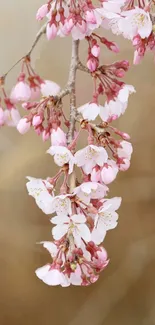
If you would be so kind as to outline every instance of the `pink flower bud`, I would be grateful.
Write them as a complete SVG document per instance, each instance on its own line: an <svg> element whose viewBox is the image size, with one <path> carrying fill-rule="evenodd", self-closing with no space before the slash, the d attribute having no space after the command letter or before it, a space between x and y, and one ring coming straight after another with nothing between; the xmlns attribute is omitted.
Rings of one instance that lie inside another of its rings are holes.
<svg viewBox="0 0 155 325"><path fill-rule="evenodd" d="M134 47L135 46L140 45L142 43L141 38L139 35L136 35L133 39L132 43Z"/></svg>
<svg viewBox="0 0 155 325"><path fill-rule="evenodd" d="M55 38L57 34L57 29L56 24L52 23L51 26L49 22L47 25L46 31L46 35L48 40L51 40Z"/></svg>
<svg viewBox="0 0 155 325"><path fill-rule="evenodd" d="M103 167L101 171L101 178L103 183L105 184L109 184L114 181L114 180L116 177L118 172L118 168L116 163L114 162L116 161L110 160L109 159L108 163L106 163Z"/></svg>
<svg viewBox="0 0 155 325"><path fill-rule="evenodd" d="M66 135L60 127L58 127L57 130L53 129L52 128L51 137L51 142L52 146L66 146Z"/></svg>
<svg viewBox="0 0 155 325"><path fill-rule="evenodd" d="M65 34L69 34L74 26L73 18L72 20L71 18L67 20L66 21L64 26Z"/></svg>
<svg viewBox="0 0 155 325"><path fill-rule="evenodd" d="M86 11L86 13L85 18L88 23L95 24L97 23L95 15L93 11L94 10L90 10Z"/></svg>
<svg viewBox="0 0 155 325"><path fill-rule="evenodd" d="M98 63L97 65L97 60L94 58L90 58L87 62L87 66L90 71L93 72L97 69Z"/></svg>
<svg viewBox="0 0 155 325"><path fill-rule="evenodd" d="M91 174L91 181L94 182L100 182L101 178L101 174L100 169L98 170L97 171L95 167L94 167Z"/></svg>
<svg viewBox="0 0 155 325"><path fill-rule="evenodd" d="M28 85L28 84L23 81L19 81L12 90L10 97L12 102L15 103L22 101L26 101L30 99L31 95L31 91L29 86Z"/></svg>
<svg viewBox="0 0 155 325"><path fill-rule="evenodd" d="M36 19L39 21L43 19L47 14L49 10L48 9L48 5L46 4L42 5L38 10L36 15Z"/></svg>
<svg viewBox="0 0 155 325"><path fill-rule="evenodd" d="M18 129L19 133L24 134L28 132L30 128L31 124L31 123L27 121L27 118L22 118L19 122L17 126L17 131Z"/></svg>
<svg viewBox="0 0 155 325"><path fill-rule="evenodd" d="M32 87L30 88L31 90L31 95L30 100L33 101L37 100L40 96L41 92L39 87Z"/></svg>
<svg viewBox="0 0 155 325"><path fill-rule="evenodd" d="M61 89L59 85L52 81L46 80L45 79L44 83L41 84L41 91L42 95L47 97L50 96L55 96L60 92L60 88Z"/></svg>
<svg viewBox="0 0 155 325"><path fill-rule="evenodd" d="M5 119L4 111L3 110L1 106L0 109L0 126L4 125Z"/></svg>
<svg viewBox="0 0 155 325"><path fill-rule="evenodd" d="M36 127L42 123L42 119L40 115L38 114L34 116L32 121L32 125L35 127Z"/></svg>
<svg viewBox="0 0 155 325"><path fill-rule="evenodd" d="M50 137L50 132L49 132L45 130L42 132L42 138L44 142L48 140Z"/></svg>
<svg viewBox="0 0 155 325"><path fill-rule="evenodd" d="M113 42L108 42L110 43L109 48L112 52L117 53L119 53L119 48L117 44Z"/></svg>
<svg viewBox="0 0 155 325"><path fill-rule="evenodd" d="M130 166L130 160L123 158L123 163L119 164L119 170L124 171L128 170Z"/></svg>
<svg viewBox="0 0 155 325"><path fill-rule="evenodd" d="M138 65L141 61L143 57L144 56L139 55L138 51L136 50L134 53L134 55L133 64Z"/></svg>
<svg viewBox="0 0 155 325"><path fill-rule="evenodd" d="M95 45L91 48L91 54L95 57L99 57L100 53L100 46L96 45Z"/></svg>

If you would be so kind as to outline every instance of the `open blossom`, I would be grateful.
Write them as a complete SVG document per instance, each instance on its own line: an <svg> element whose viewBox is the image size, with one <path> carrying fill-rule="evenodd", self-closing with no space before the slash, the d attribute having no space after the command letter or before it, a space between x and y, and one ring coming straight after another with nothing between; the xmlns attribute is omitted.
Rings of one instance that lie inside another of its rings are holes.
<svg viewBox="0 0 155 325"><path fill-rule="evenodd" d="M82 214L75 214L70 217L66 216L57 216L52 218L51 221L51 222L57 226L53 227L52 232L54 239L57 240L61 239L64 235L68 233L68 236L72 235L74 238L75 243L77 247L80 247L81 245L81 238L82 238L87 242L89 242L91 238L91 235L88 226L85 224L86 220L85 216Z"/></svg>
<svg viewBox="0 0 155 325"><path fill-rule="evenodd" d="M75 162L78 167L82 167L83 171L87 174L91 173L93 168L96 165L103 166L106 161L107 163L108 155L106 151L103 147L98 147L94 145L89 145L83 149L76 152L75 157Z"/></svg>
<svg viewBox="0 0 155 325"><path fill-rule="evenodd" d="M104 197L107 193L108 192L108 188L106 185L100 184L96 182L84 182L84 183L74 189L74 194L76 194L80 200L86 204L89 204L92 198L93 199L100 199Z"/></svg>
<svg viewBox="0 0 155 325"><path fill-rule="evenodd" d="M46 214L51 214L53 211L53 207L51 208L53 200L53 196L48 192L51 191L52 191L53 187L47 180L38 179L31 177L27 177L28 181L29 180L26 185L29 195L30 195L35 199L36 203L41 210Z"/></svg>
<svg viewBox="0 0 155 325"><path fill-rule="evenodd" d="M78 108L78 112L82 114L83 118L89 120L87 121L94 120L95 120L97 116L98 116L100 112L103 108L102 106L97 104L93 102L92 102L85 104L82 106Z"/></svg>
<svg viewBox="0 0 155 325"><path fill-rule="evenodd" d="M130 161L133 150L131 143L127 141L121 141L120 144L122 146L117 149L117 154L119 158L118 160L119 168L119 169L123 171L127 170L130 166Z"/></svg>
<svg viewBox="0 0 155 325"><path fill-rule="evenodd" d="M68 280L67 282L67 277L65 277L65 275L57 269L53 269L50 264L48 264L42 267L37 269L35 272L38 278L48 285L53 286L60 285L64 287L68 286L69 284Z"/></svg>
<svg viewBox="0 0 155 325"><path fill-rule="evenodd" d="M103 1L102 3L102 7L107 11L115 13L119 13L121 12L121 8L126 2L126 0L106 0L108 1Z"/></svg>
<svg viewBox="0 0 155 325"><path fill-rule="evenodd" d="M72 195L68 194L64 195L62 195L56 196L54 197L51 205L51 213L56 212L58 216L61 216L71 214L72 211L71 206L71 199L70 199Z"/></svg>
<svg viewBox="0 0 155 325"><path fill-rule="evenodd" d="M122 33L124 37L132 40L138 33L142 39L149 37L152 31L152 24L150 16L150 14L146 11L145 10L138 7L135 7L134 9L126 11L123 11L121 14L123 18L124 19L120 19L119 24L119 28Z"/></svg>
<svg viewBox="0 0 155 325"><path fill-rule="evenodd" d="M42 95L47 97L50 96L55 96L59 93L61 88L60 87L59 85L52 81L48 80L44 80L43 84L42 82L41 85L41 91Z"/></svg>
<svg viewBox="0 0 155 325"><path fill-rule="evenodd" d="M113 117L117 118L121 116L120 115L125 113L126 107L127 109L128 99L129 95L135 92L135 90L133 86L131 85L124 85L120 90L115 100L110 100L109 102L105 102L105 106L103 107L101 107L100 114L101 119L106 122L111 118Z"/></svg>
<svg viewBox="0 0 155 325"><path fill-rule="evenodd" d="M95 218L95 224L94 228L92 232L92 239L96 244L100 244L103 241L107 231L113 229L117 226L118 215L116 212L116 211L120 206L121 202L121 198L119 198L115 197L115 198L103 200L103 205L99 208L98 213L98 214Z"/></svg>
<svg viewBox="0 0 155 325"><path fill-rule="evenodd" d="M68 148L67 148L63 146L52 146L47 150L47 154L48 153L55 157L54 158L55 163L59 166L64 166L65 164L69 164L69 174L71 174L73 170L74 162L74 157Z"/></svg>

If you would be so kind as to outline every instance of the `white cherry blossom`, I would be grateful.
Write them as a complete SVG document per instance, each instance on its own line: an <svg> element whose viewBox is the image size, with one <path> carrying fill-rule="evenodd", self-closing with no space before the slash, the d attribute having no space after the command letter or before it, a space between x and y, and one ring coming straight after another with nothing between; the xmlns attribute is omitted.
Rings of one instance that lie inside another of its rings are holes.
<svg viewBox="0 0 155 325"><path fill-rule="evenodd" d="M91 237L91 235L88 226L85 224L86 220L85 216L82 214L75 214L70 217L66 216L56 216L51 219L51 222L57 226L53 227L52 232L54 239L57 240L61 239L65 234L72 235L74 238L75 243L79 248L81 245L81 238L83 238L86 242L90 241Z"/></svg>
<svg viewBox="0 0 155 325"><path fill-rule="evenodd" d="M55 157L54 158L55 163L59 166L62 166L66 164L69 164L69 174L71 174L73 170L74 162L74 157L69 149L64 146L52 146L47 150L47 154L48 153Z"/></svg>
<svg viewBox="0 0 155 325"><path fill-rule="evenodd" d="M29 195L33 196L38 206L45 214L49 214L53 213L53 206L52 208L53 196L47 191L49 190L51 191L53 187L48 181L31 177L27 177L27 178L29 181L26 185Z"/></svg>
<svg viewBox="0 0 155 325"><path fill-rule="evenodd" d="M121 18L118 24L119 24L119 28L122 33L124 37L132 40L138 33L142 39L149 37L152 31L152 24L150 16L150 14L142 8L136 7L134 9L122 12L121 14L123 18L122 20Z"/></svg>
<svg viewBox="0 0 155 325"><path fill-rule="evenodd" d="M80 150L75 153L75 162L78 167L82 167L83 170L87 175L92 172L93 167L95 167L95 165L103 166L106 161L107 163L108 155L106 151L103 147L98 147L94 145L89 145L83 149Z"/></svg>
<svg viewBox="0 0 155 325"><path fill-rule="evenodd" d="M78 112L82 114L83 118L89 120L89 121L91 120L95 120L98 115L103 108L102 106L97 104L93 102L89 102L78 108Z"/></svg>
<svg viewBox="0 0 155 325"><path fill-rule="evenodd" d="M120 115L124 114L127 107L128 102L128 98L130 94L134 93L135 91L134 87L131 85L124 85L119 92L117 98L114 100L110 100L109 102L105 102L105 106L100 108L100 116L102 119L102 120L106 122L107 121L112 117L114 116L116 118L120 117Z"/></svg>
<svg viewBox="0 0 155 325"><path fill-rule="evenodd" d="M70 199L71 195L69 194L65 194L67 195L63 195L55 196L53 199L52 204L52 208L53 212L56 212L58 216L59 215L63 215L61 216L71 214L72 211L71 206L71 201Z"/></svg>
<svg viewBox="0 0 155 325"><path fill-rule="evenodd" d="M94 228L92 232L92 239L96 244L100 244L103 241L107 231L111 229L114 229L117 225L118 215L116 212L116 211L120 206L121 202L121 198L117 197L115 197L115 198L103 200L103 204L99 209L98 214L95 219L95 223Z"/></svg>
<svg viewBox="0 0 155 325"><path fill-rule="evenodd" d="M89 204L91 199L100 199L104 197L108 191L108 187L106 185L100 184L96 182L84 182L84 183L74 189L74 194L75 194L80 198L81 202L84 202L85 204Z"/></svg>
<svg viewBox="0 0 155 325"><path fill-rule="evenodd" d="M52 286L60 285L64 287L69 286L70 284L68 281L68 279L63 273L56 269L51 268L51 265L49 264L46 265L37 269L35 272L38 278L44 282L46 284Z"/></svg>

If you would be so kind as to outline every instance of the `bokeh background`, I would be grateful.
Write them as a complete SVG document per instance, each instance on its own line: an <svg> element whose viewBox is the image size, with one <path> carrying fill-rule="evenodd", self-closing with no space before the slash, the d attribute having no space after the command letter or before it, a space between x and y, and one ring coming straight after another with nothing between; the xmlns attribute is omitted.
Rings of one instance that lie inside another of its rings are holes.
<svg viewBox="0 0 155 325"><path fill-rule="evenodd" d="M105 243L111 262L96 284L86 288L72 287L63 289L48 287L36 278L34 272L36 268L50 261L50 257L46 251L35 243L41 240L47 240L51 238L51 225L47 217L37 207L32 198L28 197L25 187L25 176L43 177L52 176L56 170L51 156L44 154L50 143L42 143L41 139L31 131L24 136L20 136L15 129L7 128L0 129L0 275L0 325L63 325L132 325L155 325L155 196L155 67L152 55L148 54L140 66L133 67L132 63L133 51L129 42L118 38L118 42L121 48L121 52L117 57L103 48L103 63L112 62L118 59L128 59L131 63L131 68L126 77L126 82L135 86L137 93L130 98L129 106L125 115L118 120L117 125L121 130L131 134L134 151L131 168L128 172L120 174L115 183L111 187L111 196L123 196L123 202L120 211L119 225L115 230L108 233ZM35 19L36 9L42 4L42 0L25 1L13 0L1 0L0 39L1 43L0 58L0 73L3 74L19 58L28 52L39 26ZM38 73L46 79L54 80L64 86L67 78L70 55L70 39L58 39L48 43L44 37L40 42L33 53L33 63ZM86 75L79 71L77 88L78 104L87 103L91 94L91 81ZM8 91L14 83L19 67L8 76L7 83ZM84 40L81 45L80 53L82 61L85 62L86 48ZM114 36L110 35L111 40L116 40Z"/></svg>

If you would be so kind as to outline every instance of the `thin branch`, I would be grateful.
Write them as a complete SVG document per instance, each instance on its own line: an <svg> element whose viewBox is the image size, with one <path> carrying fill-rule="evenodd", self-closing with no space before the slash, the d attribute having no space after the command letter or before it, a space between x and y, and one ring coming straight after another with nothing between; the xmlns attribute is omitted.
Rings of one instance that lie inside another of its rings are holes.
<svg viewBox="0 0 155 325"><path fill-rule="evenodd" d="M26 56L30 56L33 50L37 44L43 34L45 34L46 30L47 23L43 25L37 34L35 39L32 45L30 50L26 55L22 57L16 62L15 63L2 77L1 77L4 81L5 79L9 73L9 71L10 73L17 64L18 66L18 62L19 64Z"/></svg>
<svg viewBox="0 0 155 325"><path fill-rule="evenodd" d="M91 74L91 71L79 61L78 60L78 64L77 69L87 73L90 74Z"/></svg>

